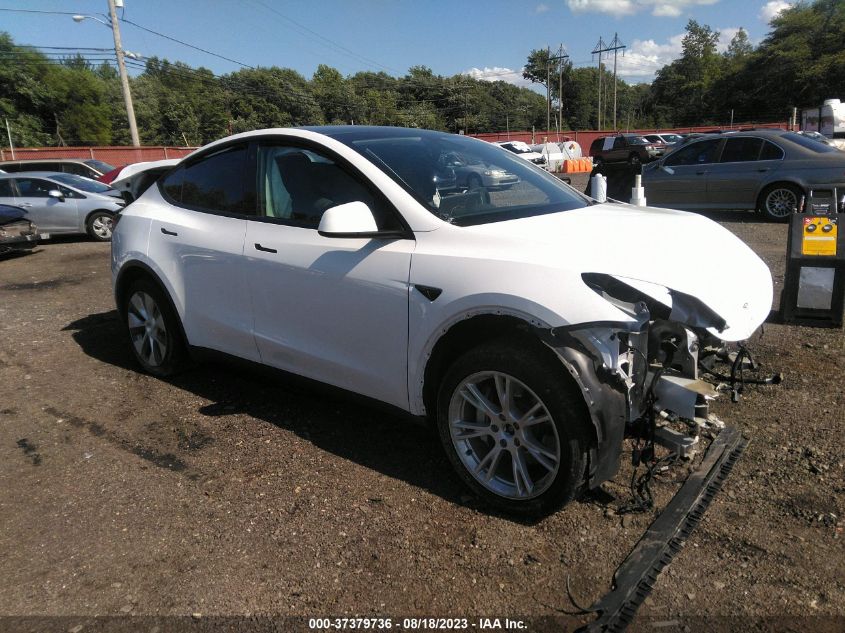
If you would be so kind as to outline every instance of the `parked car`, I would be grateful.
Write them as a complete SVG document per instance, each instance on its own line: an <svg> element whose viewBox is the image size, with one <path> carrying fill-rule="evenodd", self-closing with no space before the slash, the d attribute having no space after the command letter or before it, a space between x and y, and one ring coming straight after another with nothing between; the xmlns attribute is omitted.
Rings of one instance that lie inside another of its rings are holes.
<svg viewBox="0 0 845 633"><path fill-rule="evenodd" d="M129 164L120 169L118 173L114 176L109 184L129 203L141 195L160 176L178 163L180 159L162 159L164 160L140 162Z"/></svg>
<svg viewBox="0 0 845 633"><path fill-rule="evenodd" d="M85 190L73 179L78 177L67 174L33 172L22 174L8 174L0 176L0 204L7 204L24 208L27 212L27 217L37 224L45 239L54 234L86 233L92 238L99 241L107 241L111 239L114 217L125 205L124 201L103 193ZM87 179L82 179L86 188L105 186ZM69 185L57 179L73 182Z"/></svg>
<svg viewBox="0 0 845 633"><path fill-rule="evenodd" d="M0 162L0 168L7 173L34 172L62 172L96 179L115 168L110 164L94 159L28 159L24 160L4 161Z"/></svg>
<svg viewBox="0 0 845 633"><path fill-rule="evenodd" d="M621 134L614 136L601 137L594 140L591 145L590 152L595 166L599 166L603 163L627 162L634 167L655 160L664 154L667 147L663 144L651 143L642 136L633 134Z"/></svg>
<svg viewBox="0 0 845 633"><path fill-rule="evenodd" d="M520 141L506 141L494 143L497 145L517 155L521 158L539 166L543 166L546 165L546 160L542 154L531 149L527 143Z"/></svg>
<svg viewBox="0 0 845 633"><path fill-rule="evenodd" d="M26 211L19 207L4 204L0 204L0 256L15 252L30 250L38 243L40 236L36 225L28 219Z"/></svg>
<svg viewBox="0 0 845 633"><path fill-rule="evenodd" d="M681 135L673 133L656 133L654 134L646 134L642 136L651 143L658 144L662 144L668 146L681 142L684 139Z"/></svg>
<svg viewBox="0 0 845 633"><path fill-rule="evenodd" d="M456 187L471 189L479 188L496 189L502 189L511 187L519 182L519 177L511 171L484 161L476 156L470 155L464 155L455 151L449 151L441 154L439 173L454 171Z"/></svg>
<svg viewBox="0 0 845 633"><path fill-rule="evenodd" d="M434 422L452 466L467 485L490 504L515 513L545 512L570 499L579 488L594 488L617 472L624 435L642 415L704 400L694 389L698 350L749 337L770 313L773 281L766 265L730 231L697 214L597 203L507 151L473 138L420 129L337 126L252 131L217 141L189 155L121 213L111 246L114 296L132 353L143 370L160 377L176 373L194 352L209 349L292 372L378 400ZM463 163L514 174L520 185L491 194L483 187L443 195L432 184L441 156L461 156ZM716 254L731 283L720 283L720 272L700 264ZM706 404L697 405L677 415L706 417Z"/></svg>
<svg viewBox="0 0 845 633"><path fill-rule="evenodd" d="M649 204L680 209L728 209L745 210L756 209L772 220L786 221L811 187L834 186L845 194L845 155L835 148L798 133L781 130L760 130L751 132L735 132L699 137L675 150L659 161L645 167L642 176Z"/></svg>

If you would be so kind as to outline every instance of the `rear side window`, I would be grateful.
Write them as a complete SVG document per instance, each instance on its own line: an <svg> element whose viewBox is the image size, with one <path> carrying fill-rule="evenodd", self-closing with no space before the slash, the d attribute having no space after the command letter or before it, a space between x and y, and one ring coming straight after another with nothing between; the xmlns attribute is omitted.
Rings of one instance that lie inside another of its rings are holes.
<svg viewBox="0 0 845 633"><path fill-rule="evenodd" d="M670 166L694 165L712 163L715 157L716 151L722 139L709 139L709 140L694 142L672 153L666 158L665 165Z"/></svg>
<svg viewBox="0 0 845 633"><path fill-rule="evenodd" d="M249 215L255 214L255 199L253 179L247 172L247 146L236 146L208 155L189 165L181 167L164 179L162 183L162 188L166 196L174 202L186 207L213 212Z"/></svg>
<svg viewBox="0 0 845 633"><path fill-rule="evenodd" d="M765 140L760 156L760 160L778 160L783 159L784 155L783 150L775 144Z"/></svg>
<svg viewBox="0 0 845 633"><path fill-rule="evenodd" d="M0 197L12 197L13 195L11 184L11 180L7 179L2 179L4 180L0 180Z"/></svg>
<svg viewBox="0 0 845 633"><path fill-rule="evenodd" d="M73 174L90 178L96 178L98 174L96 174L94 170L83 164L75 163L65 163L60 166L56 165L55 171L63 171L67 173Z"/></svg>
<svg viewBox="0 0 845 633"><path fill-rule="evenodd" d="M720 161L722 163L726 163L756 161L759 157L761 148L763 144L763 140L758 138L748 137L740 137L738 138L729 138L725 144Z"/></svg>

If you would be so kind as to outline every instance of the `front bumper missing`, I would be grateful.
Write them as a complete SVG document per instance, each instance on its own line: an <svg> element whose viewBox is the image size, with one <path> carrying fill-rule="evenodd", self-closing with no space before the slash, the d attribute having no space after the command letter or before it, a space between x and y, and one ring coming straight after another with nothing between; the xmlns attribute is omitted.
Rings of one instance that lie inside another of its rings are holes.
<svg viewBox="0 0 845 633"><path fill-rule="evenodd" d="M681 488L651 525L625 560L615 572L611 591L597 601L588 611L597 613L599 617L580 630L589 632L622 631L631 623L639 606L650 593L660 573L681 550L690 534L702 517L748 443L739 430L726 426L711 444L698 469L689 476Z"/></svg>

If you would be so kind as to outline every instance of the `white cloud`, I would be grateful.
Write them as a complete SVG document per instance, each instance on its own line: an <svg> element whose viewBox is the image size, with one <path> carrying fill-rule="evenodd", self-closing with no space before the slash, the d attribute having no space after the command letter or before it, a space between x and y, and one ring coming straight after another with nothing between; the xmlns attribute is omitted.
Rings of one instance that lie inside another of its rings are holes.
<svg viewBox="0 0 845 633"><path fill-rule="evenodd" d="M461 73L483 81L504 81L511 84L522 87L530 87L533 85L530 81L523 78L522 73L522 69L518 70L502 67L486 67L482 69L474 67Z"/></svg>
<svg viewBox="0 0 845 633"><path fill-rule="evenodd" d="M593 12L606 13L617 17L629 15L645 10L651 10L652 15L658 17L677 17L690 7L704 5L711 5L716 3L720 0L567 0L567 4L574 13L585 12Z"/></svg>
<svg viewBox="0 0 845 633"><path fill-rule="evenodd" d="M547 12L551 9L550 8L547 4L541 3L536 6L535 10L535 14L539 14Z"/></svg>
<svg viewBox="0 0 845 633"><path fill-rule="evenodd" d="M682 53L682 41L687 33L683 32L670 37L665 43L657 43L653 39L643 40L635 40L625 51L625 56L617 56L617 72L623 79L648 82L652 81L657 70L680 57ZM720 36L717 45L717 50L725 53L731 40L741 27L727 27L719 29ZM612 69L612 58L605 57L606 68Z"/></svg>
<svg viewBox="0 0 845 633"><path fill-rule="evenodd" d="M660 44L651 39L645 40L635 40L625 51L624 56L617 56L617 73L624 79L651 82L657 70L680 56L682 51L682 40L686 33L681 33L671 37L666 43ZM612 58L609 63L612 69Z"/></svg>
<svg viewBox="0 0 845 633"><path fill-rule="evenodd" d="M771 0L764 5L759 12L758 17L765 22L768 23L777 16L782 11L792 6L792 4L784 0Z"/></svg>

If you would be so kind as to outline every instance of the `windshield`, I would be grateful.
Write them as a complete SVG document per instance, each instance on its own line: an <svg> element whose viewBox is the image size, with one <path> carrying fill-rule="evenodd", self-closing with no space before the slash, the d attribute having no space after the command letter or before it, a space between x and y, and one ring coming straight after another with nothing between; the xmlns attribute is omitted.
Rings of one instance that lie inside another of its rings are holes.
<svg viewBox="0 0 845 633"><path fill-rule="evenodd" d="M415 196L429 211L448 222L463 226L506 220L563 211L588 206L592 201L553 176L498 146L458 135L412 129L355 129L350 125L350 130L331 134L367 158Z"/></svg>
<svg viewBox="0 0 845 633"><path fill-rule="evenodd" d="M787 132L781 137L805 148L817 153L831 153L841 151L834 147L804 135L792 132Z"/></svg>
<svg viewBox="0 0 845 633"><path fill-rule="evenodd" d="M93 193L104 193L112 188L94 180L77 175L64 173L65 174L54 174L50 175L51 179L60 183L71 186L82 191Z"/></svg>
<svg viewBox="0 0 845 633"><path fill-rule="evenodd" d="M98 160L92 159L90 160L86 160L85 163L103 174L107 173L115 169L115 167L109 164Z"/></svg>
<svg viewBox="0 0 845 633"><path fill-rule="evenodd" d="M682 140L682 137L678 135L674 134L664 134L662 136L665 142L670 143L675 143Z"/></svg>
<svg viewBox="0 0 845 633"><path fill-rule="evenodd" d="M626 137L629 145L648 145L650 142L644 137L634 136Z"/></svg>

